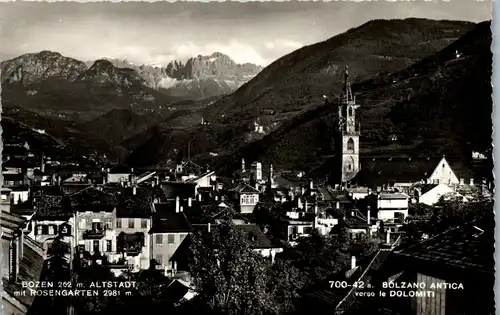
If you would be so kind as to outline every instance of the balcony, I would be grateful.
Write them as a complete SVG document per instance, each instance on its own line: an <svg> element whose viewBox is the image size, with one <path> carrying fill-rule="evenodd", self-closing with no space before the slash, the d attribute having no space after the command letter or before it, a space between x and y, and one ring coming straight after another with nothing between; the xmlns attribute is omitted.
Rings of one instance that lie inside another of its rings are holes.
<svg viewBox="0 0 500 315"><path fill-rule="evenodd" d="M102 229L97 229L87 230L83 232L83 239L86 240L96 240L101 239L104 237L106 228L100 228Z"/></svg>

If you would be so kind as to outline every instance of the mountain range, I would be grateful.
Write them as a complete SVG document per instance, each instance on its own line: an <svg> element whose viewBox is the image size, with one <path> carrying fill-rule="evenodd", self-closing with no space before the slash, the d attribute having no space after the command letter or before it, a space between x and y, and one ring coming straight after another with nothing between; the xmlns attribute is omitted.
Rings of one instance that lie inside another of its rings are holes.
<svg viewBox="0 0 500 315"><path fill-rule="evenodd" d="M45 127L50 134L71 149L79 139L81 146L122 158L127 157L126 163L135 166L155 165L174 158L179 150L187 152L188 142L190 155L198 163L212 163L219 170L230 172L238 167L243 156L249 161L258 160L281 167L312 171L327 167L334 151L333 138L336 108L334 102L341 88L344 66L348 65L356 97L361 106L359 112L362 129L361 152L371 156L445 154L463 158L470 157L471 150L486 152L491 148L491 33L488 22L478 24L458 21L438 21L423 19L400 20L374 20L319 43L304 47L278 59L230 94L201 99L175 96L166 86L158 88L163 74L180 82L194 82L195 77L219 77L224 80L238 77L237 73L252 73L252 67L225 62L222 54L194 58L186 63L174 62L163 67L129 65L127 61L101 60L89 65L54 53L42 52L49 61L61 66L49 73L44 71L36 57L25 55L3 64L4 105L17 111L6 111L6 115L19 123L26 117L38 117L22 123ZM215 71L210 64L212 58L221 59ZM397 141L388 141L391 135L397 135ZM77 109L85 114L75 115Z"/></svg>
<svg viewBox="0 0 500 315"><path fill-rule="evenodd" d="M186 99L198 99L229 94L233 92L243 84L261 71L262 67L251 63L239 64L235 62L228 56L218 52L205 56L199 55L196 57L190 58L184 63L181 61L170 61L166 66L150 65L136 65L124 60L112 58L103 58L113 63L114 67L134 69L146 82L147 86L156 89L162 89L169 95L179 97Z"/></svg>

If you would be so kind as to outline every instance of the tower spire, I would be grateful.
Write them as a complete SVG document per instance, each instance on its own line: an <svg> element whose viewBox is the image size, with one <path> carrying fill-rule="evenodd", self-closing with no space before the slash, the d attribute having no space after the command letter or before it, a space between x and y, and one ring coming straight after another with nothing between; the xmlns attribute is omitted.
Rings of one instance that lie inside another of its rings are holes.
<svg viewBox="0 0 500 315"><path fill-rule="evenodd" d="M344 76L345 80L344 85L342 100L344 104L346 104L351 101L354 101L352 94L349 77L348 65L346 65L345 68L345 72Z"/></svg>

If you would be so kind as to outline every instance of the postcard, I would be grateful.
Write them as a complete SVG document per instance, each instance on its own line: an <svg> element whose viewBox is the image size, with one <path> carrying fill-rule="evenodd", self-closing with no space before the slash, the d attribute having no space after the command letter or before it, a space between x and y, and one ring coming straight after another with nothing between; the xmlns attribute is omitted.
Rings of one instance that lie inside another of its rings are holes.
<svg viewBox="0 0 500 315"><path fill-rule="evenodd" d="M1 207L2 305L3 314L93 314L208 314L231 315L367 314L453 315L494 313L494 228L493 199L491 1L431 1L143 2L100 2L28 1L0 2L2 169Z"/></svg>

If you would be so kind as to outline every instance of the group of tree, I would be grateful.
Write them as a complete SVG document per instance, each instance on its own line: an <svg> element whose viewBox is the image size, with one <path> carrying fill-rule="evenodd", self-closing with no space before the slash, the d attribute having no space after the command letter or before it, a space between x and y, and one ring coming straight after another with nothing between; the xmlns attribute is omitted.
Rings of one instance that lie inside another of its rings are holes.
<svg viewBox="0 0 500 315"><path fill-rule="evenodd" d="M277 255L275 263L253 250L249 238L227 218L221 225L210 231L199 231L194 234L190 257L190 271L192 278L192 284L197 294L191 305L197 308L197 313L226 314L231 315L235 314L250 315L293 314L304 293L319 283L325 282L328 276L335 274L348 268L353 250L360 256L373 254L376 247L370 239L351 240L344 227L335 235L324 236L314 229L310 237L300 239L296 246L286 248L282 254Z"/></svg>

